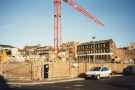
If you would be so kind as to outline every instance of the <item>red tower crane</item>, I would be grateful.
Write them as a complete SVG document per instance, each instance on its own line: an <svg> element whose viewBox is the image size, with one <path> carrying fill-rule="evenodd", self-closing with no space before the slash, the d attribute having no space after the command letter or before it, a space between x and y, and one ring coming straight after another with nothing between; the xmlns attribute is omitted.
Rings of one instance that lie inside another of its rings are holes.
<svg viewBox="0 0 135 90"><path fill-rule="evenodd" d="M61 0L54 0L54 48L56 52L57 53L58 53L60 45L61 45ZM75 0L62 0L69 5L74 9L87 17L92 20L97 24L101 26L104 26L104 24L94 16L90 13L87 11L81 6L77 3L76 4Z"/></svg>

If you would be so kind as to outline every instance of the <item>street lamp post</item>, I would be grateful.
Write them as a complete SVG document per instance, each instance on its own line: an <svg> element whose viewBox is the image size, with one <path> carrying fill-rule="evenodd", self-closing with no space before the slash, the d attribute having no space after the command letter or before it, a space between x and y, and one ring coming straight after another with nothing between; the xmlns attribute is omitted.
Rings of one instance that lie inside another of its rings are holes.
<svg viewBox="0 0 135 90"><path fill-rule="evenodd" d="M86 53L85 58L85 73L87 70L87 50L86 52L85 55Z"/></svg>
<svg viewBox="0 0 135 90"><path fill-rule="evenodd" d="M93 62L95 65L95 55L96 53L95 50L96 52L95 48L96 50L95 46L95 42L94 42L96 38L95 36L92 37L93 41L93 47L94 45L93 54Z"/></svg>

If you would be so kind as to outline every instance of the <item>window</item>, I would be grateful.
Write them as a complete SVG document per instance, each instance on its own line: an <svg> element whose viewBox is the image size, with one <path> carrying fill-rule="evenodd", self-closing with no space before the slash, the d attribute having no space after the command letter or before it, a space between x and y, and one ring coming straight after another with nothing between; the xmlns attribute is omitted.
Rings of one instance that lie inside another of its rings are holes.
<svg viewBox="0 0 135 90"><path fill-rule="evenodd" d="M108 71L108 68L107 67L103 67L101 71Z"/></svg>
<svg viewBox="0 0 135 90"><path fill-rule="evenodd" d="M100 71L101 67L95 67L90 70L91 71Z"/></svg>

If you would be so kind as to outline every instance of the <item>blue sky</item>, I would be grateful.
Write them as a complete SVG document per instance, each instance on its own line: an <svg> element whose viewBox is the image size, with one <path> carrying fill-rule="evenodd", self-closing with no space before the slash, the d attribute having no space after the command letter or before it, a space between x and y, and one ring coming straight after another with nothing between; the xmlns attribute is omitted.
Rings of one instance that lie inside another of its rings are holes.
<svg viewBox="0 0 135 90"><path fill-rule="evenodd" d="M100 27L95 24L95 23L91 21L86 17L82 15L74 10L69 6L63 2L62 3L62 36L63 42L70 41L78 41L83 42L92 40L92 36L96 36L96 40L108 39L112 38L116 43L118 47L126 46L127 45L131 42L135 42L135 0L76 0L79 4L85 8L94 15L98 17L105 25L104 27ZM53 0L0 0L0 44L8 44L19 47L23 47L25 45L37 44L48 45L52 45L53 43Z"/></svg>

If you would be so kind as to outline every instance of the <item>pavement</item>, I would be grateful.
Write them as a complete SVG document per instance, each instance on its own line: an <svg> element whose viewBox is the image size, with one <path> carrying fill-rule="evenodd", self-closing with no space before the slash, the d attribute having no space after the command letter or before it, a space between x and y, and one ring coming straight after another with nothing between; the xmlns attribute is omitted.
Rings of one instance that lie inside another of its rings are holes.
<svg viewBox="0 0 135 90"><path fill-rule="evenodd" d="M57 79L51 80L47 79L38 81L34 81L22 82L8 82L9 85L24 85L28 86L42 84L48 84L59 83L66 82L77 81L84 80L84 78L70 78L66 79Z"/></svg>

